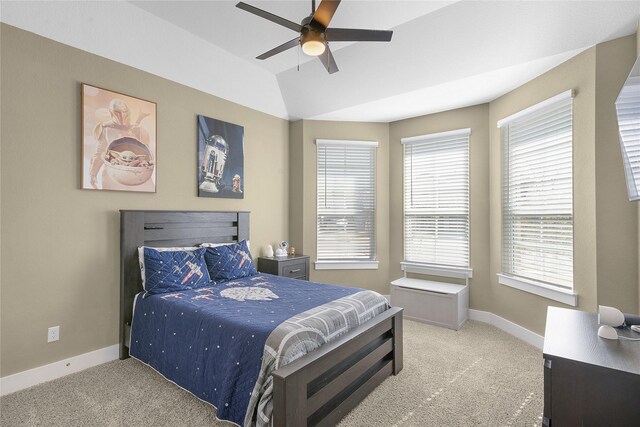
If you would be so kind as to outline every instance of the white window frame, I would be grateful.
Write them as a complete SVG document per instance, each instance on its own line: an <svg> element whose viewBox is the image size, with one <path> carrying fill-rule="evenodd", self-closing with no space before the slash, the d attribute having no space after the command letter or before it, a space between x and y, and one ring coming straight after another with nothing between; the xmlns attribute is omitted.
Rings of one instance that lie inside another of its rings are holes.
<svg viewBox="0 0 640 427"><path fill-rule="evenodd" d="M315 140L317 148L323 146L340 146L369 147L375 149L373 168L374 208L374 212L373 216L374 222L373 241L374 239L372 259L368 260L323 260L318 258L318 235L319 227L318 218L319 214L317 210L318 206L319 191L317 191L316 200L316 253L315 270L363 270L378 269L379 263L376 258L377 246L377 153L378 141L372 141L342 140L320 139ZM318 190L319 182L317 178L320 169L318 167L316 171L316 185Z"/></svg>
<svg viewBox="0 0 640 427"><path fill-rule="evenodd" d="M571 289L562 286L512 274L502 272L497 274L499 283L503 285L540 296L572 306L577 306L577 295L572 283ZM501 129L501 149L503 153L502 166L501 171L503 178L507 168L505 156L504 137L504 128L508 126L512 122L530 115L562 101L574 97L574 90L569 90L548 99L505 118L497 122L497 127ZM504 178L501 184L503 188L501 205L503 210L505 209L504 191ZM505 252L504 243L504 237L505 227L503 214L502 227L503 239L502 251ZM572 133L572 151L573 149L573 131ZM574 176L572 171L572 186ZM572 210L572 223L573 221L573 208ZM572 130L573 128L573 117L572 119ZM573 168L573 158L572 160L572 170Z"/></svg>
<svg viewBox="0 0 640 427"><path fill-rule="evenodd" d="M406 253L406 215L406 174L407 172L405 168L406 160L406 146L412 144L431 143L461 136L467 136L467 165L469 168L470 139L471 132L470 128L456 130L402 138L401 143L403 147L403 248L403 260L401 263L401 268L405 273L414 273L444 277L463 279L466 281L471 278L473 271L470 266L470 207L467 211L467 226L469 231L467 235L467 266L460 266L421 262L411 261L407 260ZM467 196L468 203L470 200L470 192ZM467 179L469 179L469 169L467 171Z"/></svg>

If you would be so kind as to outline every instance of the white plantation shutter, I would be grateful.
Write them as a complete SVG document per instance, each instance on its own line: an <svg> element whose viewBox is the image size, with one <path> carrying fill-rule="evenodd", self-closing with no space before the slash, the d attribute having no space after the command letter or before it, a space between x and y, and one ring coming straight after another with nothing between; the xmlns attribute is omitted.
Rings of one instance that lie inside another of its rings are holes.
<svg viewBox="0 0 640 427"><path fill-rule="evenodd" d="M354 141L317 140L317 261L370 261L375 260L376 237L375 230L376 195L376 152L377 142Z"/></svg>
<svg viewBox="0 0 640 427"><path fill-rule="evenodd" d="M616 108L617 112L621 146L622 150L629 200L640 200L640 76L631 76L624 85L616 102Z"/></svg>
<svg viewBox="0 0 640 427"><path fill-rule="evenodd" d="M572 92L568 91L500 122L503 145L503 248L502 266L503 274L527 279L568 289L573 287L572 130Z"/></svg>
<svg viewBox="0 0 640 427"><path fill-rule="evenodd" d="M404 147L404 263L460 267L469 267L469 140L470 128L455 131L401 139Z"/></svg>

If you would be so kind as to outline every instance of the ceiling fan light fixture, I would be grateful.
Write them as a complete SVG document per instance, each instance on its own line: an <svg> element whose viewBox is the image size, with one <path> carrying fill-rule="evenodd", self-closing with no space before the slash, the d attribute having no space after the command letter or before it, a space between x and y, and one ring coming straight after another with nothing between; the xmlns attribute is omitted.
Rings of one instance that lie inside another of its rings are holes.
<svg viewBox="0 0 640 427"><path fill-rule="evenodd" d="M303 35L301 39L301 43L302 49L305 54L309 56L319 56L323 54L326 48L326 44L324 34L318 32L310 31Z"/></svg>
<svg viewBox="0 0 640 427"><path fill-rule="evenodd" d="M319 41L312 40L306 42L302 45L302 49L305 54L311 56L318 56L325 52L326 47L325 44Z"/></svg>

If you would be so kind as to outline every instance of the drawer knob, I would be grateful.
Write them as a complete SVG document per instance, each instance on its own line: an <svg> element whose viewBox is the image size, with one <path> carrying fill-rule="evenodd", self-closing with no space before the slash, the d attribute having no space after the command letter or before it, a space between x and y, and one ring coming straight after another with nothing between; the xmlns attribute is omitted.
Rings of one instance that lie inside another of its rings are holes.
<svg viewBox="0 0 640 427"><path fill-rule="evenodd" d="M298 269L291 270L288 272L292 273L295 273L301 271L301 270L299 267Z"/></svg>

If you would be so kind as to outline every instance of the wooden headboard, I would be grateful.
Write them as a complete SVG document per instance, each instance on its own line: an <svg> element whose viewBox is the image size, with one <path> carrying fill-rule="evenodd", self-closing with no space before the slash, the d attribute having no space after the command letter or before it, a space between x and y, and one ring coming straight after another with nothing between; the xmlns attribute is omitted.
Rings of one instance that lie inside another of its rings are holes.
<svg viewBox="0 0 640 427"><path fill-rule="evenodd" d="M190 246L204 242L219 243L235 242L250 239L249 212L242 211L232 212L190 211L143 211L121 210L120 237L120 272L121 276L119 329L120 333L120 359L128 358L129 354L126 340L127 328L131 323L135 295L143 290L138 257L138 247L143 246L163 247Z"/></svg>

